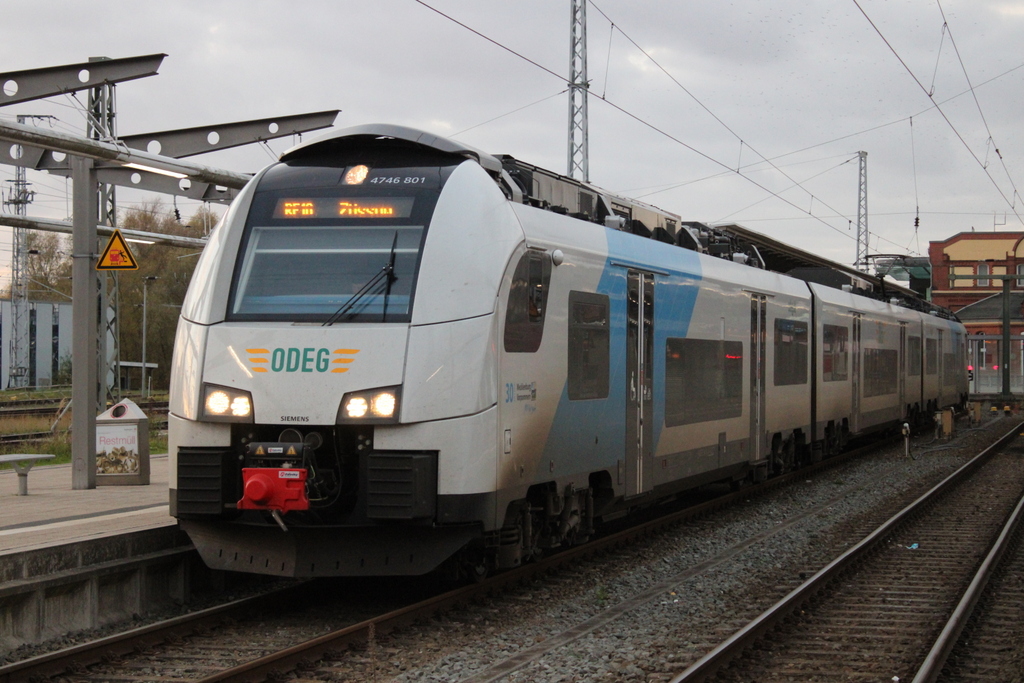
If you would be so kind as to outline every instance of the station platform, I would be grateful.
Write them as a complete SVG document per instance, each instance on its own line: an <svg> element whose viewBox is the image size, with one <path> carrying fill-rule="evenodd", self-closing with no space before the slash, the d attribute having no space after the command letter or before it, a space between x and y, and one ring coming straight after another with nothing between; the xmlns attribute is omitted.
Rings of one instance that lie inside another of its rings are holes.
<svg viewBox="0 0 1024 683"><path fill-rule="evenodd" d="M31 469L28 478L28 495L19 497L16 472L12 469L0 470L0 555L23 552L145 530L177 526L177 521L168 514L168 455L163 454L150 457L150 484L143 486L98 486L93 489L73 490L71 464L48 465L38 464Z"/></svg>

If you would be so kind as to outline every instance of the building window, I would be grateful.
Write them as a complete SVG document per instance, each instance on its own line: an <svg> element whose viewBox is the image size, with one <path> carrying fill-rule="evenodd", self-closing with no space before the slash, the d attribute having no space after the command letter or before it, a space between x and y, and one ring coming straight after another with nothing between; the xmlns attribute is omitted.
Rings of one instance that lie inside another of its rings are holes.
<svg viewBox="0 0 1024 683"><path fill-rule="evenodd" d="M1016 274L1023 277L1016 279L1016 287L1024 287L1024 264L1018 264L1016 267Z"/></svg>
<svg viewBox="0 0 1024 683"><path fill-rule="evenodd" d="M979 277L976 281L977 287L988 287L990 282L988 279L982 279L981 276L990 275L990 267L986 264L978 264L977 269L977 274Z"/></svg>

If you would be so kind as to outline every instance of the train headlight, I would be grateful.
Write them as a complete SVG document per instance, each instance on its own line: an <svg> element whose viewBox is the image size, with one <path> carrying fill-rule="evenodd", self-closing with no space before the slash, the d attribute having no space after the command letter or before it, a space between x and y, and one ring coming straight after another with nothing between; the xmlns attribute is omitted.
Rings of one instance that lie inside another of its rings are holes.
<svg viewBox="0 0 1024 683"><path fill-rule="evenodd" d="M400 392L398 387L389 387L366 391L351 392L344 395L339 409L337 422L342 423L388 423L397 422Z"/></svg>
<svg viewBox="0 0 1024 683"><path fill-rule="evenodd" d="M219 422L243 422L250 423L254 421L253 414L252 398L249 392L231 388L208 384L204 384L203 389L202 411L201 420Z"/></svg>

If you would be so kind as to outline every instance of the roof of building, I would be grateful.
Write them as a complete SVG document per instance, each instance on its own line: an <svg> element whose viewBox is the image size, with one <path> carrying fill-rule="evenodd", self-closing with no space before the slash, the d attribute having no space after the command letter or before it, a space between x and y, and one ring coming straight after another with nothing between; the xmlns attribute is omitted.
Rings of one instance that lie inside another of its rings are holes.
<svg viewBox="0 0 1024 683"><path fill-rule="evenodd" d="M966 306L956 311L957 316L963 323L983 321L1001 320L1003 315L1003 293L997 293ZM1012 322L1024 322L1024 313L1021 312L1024 305L1024 292L1010 291L1010 318Z"/></svg>

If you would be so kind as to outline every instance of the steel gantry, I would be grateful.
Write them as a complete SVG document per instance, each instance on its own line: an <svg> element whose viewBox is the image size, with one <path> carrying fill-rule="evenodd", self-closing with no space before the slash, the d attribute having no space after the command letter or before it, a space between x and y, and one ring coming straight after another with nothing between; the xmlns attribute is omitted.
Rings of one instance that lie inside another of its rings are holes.
<svg viewBox="0 0 1024 683"><path fill-rule="evenodd" d="M72 489L95 487L95 416L105 409L106 384L97 371L105 364L98 362L101 289L95 268L99 251L98 234L111 232L117 222L111 194L104 197L104 216L100 212L100 185L132 187L210 201L228 201L252 176L212 167L182 159L195 154L283 137L331 126L339 110L118 138L112 124L112 109L103 104L104 98L112 106L113 92L103 90L117 82L154 75L165 54L123 59L113 59L24 71L0 73L0 106L87 89L99 89L90 100L90 131L83 137L0 120L0 140L11 145L0 145L0 163L65 175L72 177L72 223L73 342L75 357L89 361L72 363L72 402L74 406L72 429ZM68 223L0 213L0 223L25 228L67 231ZM163 237L161 242L181 245L186 238Z"/></svg>

